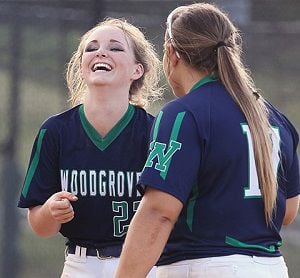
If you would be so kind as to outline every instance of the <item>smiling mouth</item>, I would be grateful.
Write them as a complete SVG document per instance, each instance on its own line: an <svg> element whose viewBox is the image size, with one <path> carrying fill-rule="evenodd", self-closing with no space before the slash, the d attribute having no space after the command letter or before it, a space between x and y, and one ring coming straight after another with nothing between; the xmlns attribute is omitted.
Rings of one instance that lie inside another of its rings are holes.
<svg viewBox="0 0 300 278"><path fill-rule="evenodd" d="M100 71L110 72L112 69L113 68L109 65L105 63L96 63L92 68L92 70L93 72Z"/></svg>

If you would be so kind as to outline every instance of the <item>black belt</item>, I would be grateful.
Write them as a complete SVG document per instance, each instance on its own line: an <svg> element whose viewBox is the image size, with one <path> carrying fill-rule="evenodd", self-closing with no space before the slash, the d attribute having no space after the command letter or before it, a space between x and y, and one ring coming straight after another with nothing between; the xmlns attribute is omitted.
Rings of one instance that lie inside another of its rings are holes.
<svg viewBox="0 0 300 278"><path fill-rule="evenodd" d="M108 247L98 248L94 248L88 247L86 250L86 256L95 256L99 258L100 259L108 259L114 257L120 257L121 252L122 250L122 246L110 246ZM66 254L75 254L76 249L76 245L72 244L70 245L68 245L66 249Z"/></svg>

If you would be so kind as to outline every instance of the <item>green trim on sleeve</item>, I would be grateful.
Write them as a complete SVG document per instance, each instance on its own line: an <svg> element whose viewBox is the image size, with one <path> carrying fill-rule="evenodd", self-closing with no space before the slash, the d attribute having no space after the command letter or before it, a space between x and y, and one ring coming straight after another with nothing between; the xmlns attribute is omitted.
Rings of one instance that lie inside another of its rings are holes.
<svg viewBox="0 0 300 278"><path fill-rule="evenodd" d="M29 167L24 184L22 191L22 194L24 198L26 198L30 185L31 182L38 165L40 157L40 153L43 139L45 134L47 130L45 129L41 129L38 138L36 151L32 160Z"/></svg>
<svg viewBox="0 0 300 278"><path fill-rule="evenodd" d="M178 145L176 149L180 149L181 147L181 143L177 142L177 138L179 133L180 128L182 124L183 119L186 113L187 112L181 112L177 114L171 133L168 150L171 149L174 144ZM165 179L168 172L169 167L172 159L170 157L165 164L166 170L162 172L160 174L163 179ZM174 155L174 152L173 153Z"/></svg>
<svg viewBox="0 0 300 278"><path fill-rule="evenodd" d="M156 141L157 135L158 135L158 131L161 119L163 115L163 111L160 111L155 121L155 123L153 131L153 136L152 140L155 141Z"/></svg>

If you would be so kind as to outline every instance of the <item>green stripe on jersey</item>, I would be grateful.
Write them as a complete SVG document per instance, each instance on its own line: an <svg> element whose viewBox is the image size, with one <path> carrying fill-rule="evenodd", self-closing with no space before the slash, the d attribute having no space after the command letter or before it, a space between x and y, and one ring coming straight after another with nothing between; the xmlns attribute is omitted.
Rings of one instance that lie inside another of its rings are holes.
<svg viewBox="0 0 300 278"><path fill-rule="evenodd" d="M192 195L190 199L188 200L187 205L187 212L186 221L188 226L190 230L191 231L192 231L192 227L194 215L194 209L196 202L197 199L199 195L198 186L199 185L195 184L192 189Z"/></svg>
<svg viewBox="0 0 300 278"><path fill-rule="evenodd" d="M160 123L161 119L163 115L163 111L160 111L157 117L156 118L154 127L153 132L153 136L152 141L156 141L157 136Z"/></svg>
<svg viewBox="0 0 300 278"><path fill-rule="evenodd" d="M133 117L134 116L135 108L133 105L129 105L127 110L125 114L124 115L114 127L103 137L101 137L99 133L97 131L89 122L84 113L84 107L82 104L79 108L80 120L81 118L82 125L86 133L91 140L94 144L96 146L102 151L104 151L119 135L125 128L129 123Z"/></svg>
<svg viewBox="0 0 300 278"><path fill-rule="evenodd" d="M165 179L167 175L170 163L175 152L181 149L181 143L176 141L178 136L181 125L186 112L181 112L177 114L175 121L173 125L168 145L164 143L158 142L156 141L158 133L163 112L160 112L156 120L153 130L153 139L150 145L150 152L146 162L144 168L153 166L153 162L157 157L157 161L153 167L160 172L160 176Z"/></svg>
<svg viewBox="0 0 300 278"><path fill-rule="evenodd" d="M168 152L170 148L175 148L176 150L181 148L181 143L179 143L178 144L177 139L179 132L180 128L182 124L183 119L186 113L187 112L181 112L177 114L172 130L170 140L169 139ZM162 171L160 175L164 179L166 178L168 171L172 158L171 158L166 161L165 166L166 167L165 171ZM176 146L173 145L175 144Z"/></svg>
<svg viewBox="0 0 300 278"><path fill-rule="evenodd" d="M22 194L24 198L26 198L29 188L31 182L38 165L40 157L40 154L42 142L45 134L47 130L45 129L41 129L38 138L36 151L29 167L24 184L22 191Z"/></svg>
<svg viewBox="0 0 300 278"><path fill-rule="evenodd" d="M282 243L281 241L277 242L277 246L273 245L269 246L270 247L265 247L261 245L259 245L247 244L230 237L226 236L225 243L229 244L230 245L235 247L246 248L251 248L263 250L268 252L272 253L276 251L276 247L278 247L282 245Z"/></svg>

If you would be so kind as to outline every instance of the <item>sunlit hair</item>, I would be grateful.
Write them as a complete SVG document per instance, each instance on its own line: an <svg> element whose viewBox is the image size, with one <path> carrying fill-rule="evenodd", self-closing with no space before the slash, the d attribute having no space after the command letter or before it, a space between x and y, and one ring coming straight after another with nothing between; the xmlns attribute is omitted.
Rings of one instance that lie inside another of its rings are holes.
<svg viewBox="0 0 300 278"><path fill-rule="evenodd" d="M144 73L142 77L132 82L129 92L129 102L134 105L142 107L146 107L151 102L161 98L162 90L159 86L160 71L161 69L159 58L152 44L147 40L142 32L136 27L129 23L125 19L107 18L85 33L82 37L77 50L73 54L67 66L66 77L67 84L70 94L70 101L72 106L75 106L83 102L83 99L87 91L87 87L81 76L81 63L82 55L84 51L84 47L89 36L97 29L106 26L111 26L116 27L123 31L127 39L129 39L129 44L132 46L136 62L142 64L144 69Z"/></svg>
<svg viewBox="0 0 300 278"><path fill-rule="evenodd" d="M270 137L271 127L268 120L268 113L265 101L258 93L250 73L244 65L241 59L242 50L241 45L242 40L238 29L234 26L225 13L213 5L204 3L199 3L190 5L178 7L168 16L166 44L170 43L178 54L178 57L195 69L217 75L245 116L251 132L259 183L263 198L266 223L271 224L273 213L276 206L277 189L278 185L272 164L272 143Z"/></svg>

